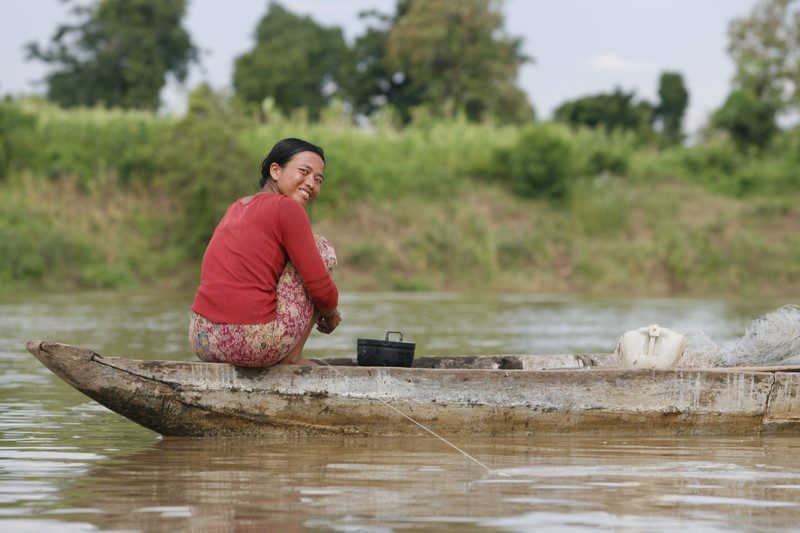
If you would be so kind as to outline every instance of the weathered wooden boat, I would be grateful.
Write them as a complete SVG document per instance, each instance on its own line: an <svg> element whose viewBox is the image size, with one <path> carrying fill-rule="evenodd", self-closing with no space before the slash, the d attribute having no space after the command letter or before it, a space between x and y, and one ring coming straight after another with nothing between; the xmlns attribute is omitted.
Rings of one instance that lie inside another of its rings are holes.
<svg viewBox="0 0 800 533"><path fill-rule="evenodd" d="M800 434L800 367L774 367L713 369L625 370L614 368L611 355L418 357L411 368L357 367L354 359L326 359L327 364L314 367L279 366L263 369L249 369L222 364L143 360L102 356L89 349L41 341L29 341L27 349L55 374L100 404L164 436L303 435L340 434L388 435L423 434L421 429L388 406L398 410L442 435L607 434L611 435Z"/></svg>

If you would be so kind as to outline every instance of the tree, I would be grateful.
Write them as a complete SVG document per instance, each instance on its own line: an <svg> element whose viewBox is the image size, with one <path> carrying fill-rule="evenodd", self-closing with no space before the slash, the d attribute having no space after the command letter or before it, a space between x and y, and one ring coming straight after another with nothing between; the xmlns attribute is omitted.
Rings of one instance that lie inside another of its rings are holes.
<svg viewBox="0 0 800 533"><path fill-rule="evenodd" d="M664 138L671 144L680 144L683 139L682 125L684 116L689 100L689 95L684 83L683 77L679 73L671 72L664 72L660 75L658 92L660 100L654 111L654 117L660 121Z"/></svg>
<svg viewBox="0 0 800 533"><path fill-rule="evenodd" d="M61 105L70 106L103 104L114 107L157 109L160 104L159 94L165 83L166 74L172 74L181 82L187 78L189 65L197 60L197 51L188 33L181 25L187 6L186 0L100 0L88 5L75 4L71 12L79 20L73 25L67 24L59 26L48 47L44 49L34 42L27 45L28 57L56 66L56 70L46 76L48 98Z"/></svg>
<svg viewBox="0 0 800 533"><path fill-rule="evenodd" d="M749 16L732 21L729 27L729 44L728 49L736 65L735 83L737 89L743 89L760 100L782 111L800 107L800 3L796 0L761 0L754 8Z"/></svg>
<svg viewBox="0 0 800 533"><path fill-rule="evenodd" d="M411 118L410 110L423 102L422 87L411 83L408 77L391 69L386 62L387 37L396 20L406 12L408 7L408 0L399 0L396 15L386 15L373 10L361 13L360 18L372 21L363 35L357 37L351 52L351 59L346 68L343 87L355 112L367 116L387 105L398 111L402 120L407 123Z"/></svg>
<svg viewBox="0 0 800 533"><path fill-rule="evenodd" d="M729 95L722 107L712 115L712 125L728 132L732 139L741 150L753 145L760 150L767 146L772 136L777 132L776 117L776 110L773 104L761 100L755 95L748 91L740 89L733 92Z"/></svg>
<svg viewBox="0 0 800 533"><path fill-rule="evenodd" d="M515 83L519 67L528 60L521 52L522 39L509 37L503 29L504 20L500 0L462 0L455 2L444 0L407 0L399 5L398 15L386 38L386 66L396 80L408 79L408 83L419 91L422 100L435 115L451 116L463 109L469 119L477 120L490 116L509 122L524 122L533 118L533 111L524 92Z"/></svg>
<svg viewBox="0 0 800 533"><path fill-rule="evenodd" d="M618 88L613 93L592 95L569 101L562 104L553 112L555 120L567 123L574 127L581 126L592 128L602 127L609 131L620 129L634 131L644 137L650 136L653 113L653 106L645 101L635 102L635 91L627 93Z"/></svg>
<svg viewBox="0 0 800 533"><path fill-rule="evenodd" d="M255 32L255 48L236 59L233 83L236 93L246 101L260 104L265 97L273 97L278 108L287 113L301 107L306 107L313 118L317 116L341 86L343 65L348 61L348 50L340 27L322 27L310 17L295 15L276 2L270 2L266 15L260 21Z"/></svg>

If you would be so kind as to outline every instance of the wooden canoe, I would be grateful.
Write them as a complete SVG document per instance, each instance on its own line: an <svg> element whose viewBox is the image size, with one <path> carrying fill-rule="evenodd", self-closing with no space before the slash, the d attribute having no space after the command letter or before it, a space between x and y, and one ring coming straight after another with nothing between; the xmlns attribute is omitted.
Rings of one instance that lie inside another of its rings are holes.
<svg viewBox="0 0 800 533"><path fill-rule="evenodd" d="M349 434L380 435L423 434L422 430L385 404L390 405L440 434L448 436L562 434L655 435L706 435L800 434L800 367L644 370L614 369L610 355L417 357L412 368L357 367L353 359L327 359L328 364L311 367L281 366L253 370L224 364L144 360L102 356L89 349L41 341L29 341L26 348L57 376L99 403L141 425L165 436L301 435Z"/></svg>

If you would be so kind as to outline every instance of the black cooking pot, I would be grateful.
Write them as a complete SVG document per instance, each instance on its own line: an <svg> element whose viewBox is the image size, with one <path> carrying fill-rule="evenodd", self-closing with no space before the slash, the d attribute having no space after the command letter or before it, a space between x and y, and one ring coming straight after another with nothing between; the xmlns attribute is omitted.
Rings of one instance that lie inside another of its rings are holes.
<svg viewBox="0 0 800 533"><path fill-rule="evenodd" d="M357 361L359 366L382 366L411 367L414 357L415 343L402 342L403 338L402 332L396 331L390 331L386 333L385 340L357 339ZM389 341L389 334L394 333L399 334L399 341Z"/></svg>

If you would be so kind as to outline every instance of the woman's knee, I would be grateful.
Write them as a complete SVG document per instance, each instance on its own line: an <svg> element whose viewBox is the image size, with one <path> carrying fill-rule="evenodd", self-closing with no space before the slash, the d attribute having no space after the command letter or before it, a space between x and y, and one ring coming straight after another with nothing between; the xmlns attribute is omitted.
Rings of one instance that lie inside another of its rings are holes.
<svg viewBox="0 0 800 533"><path fill-rule="evenodd" d="M323 236L315 235L316 244L322 258L326 266L329 271L333 270L337 263L337 258L335 250L331 242Z"/></svg>

